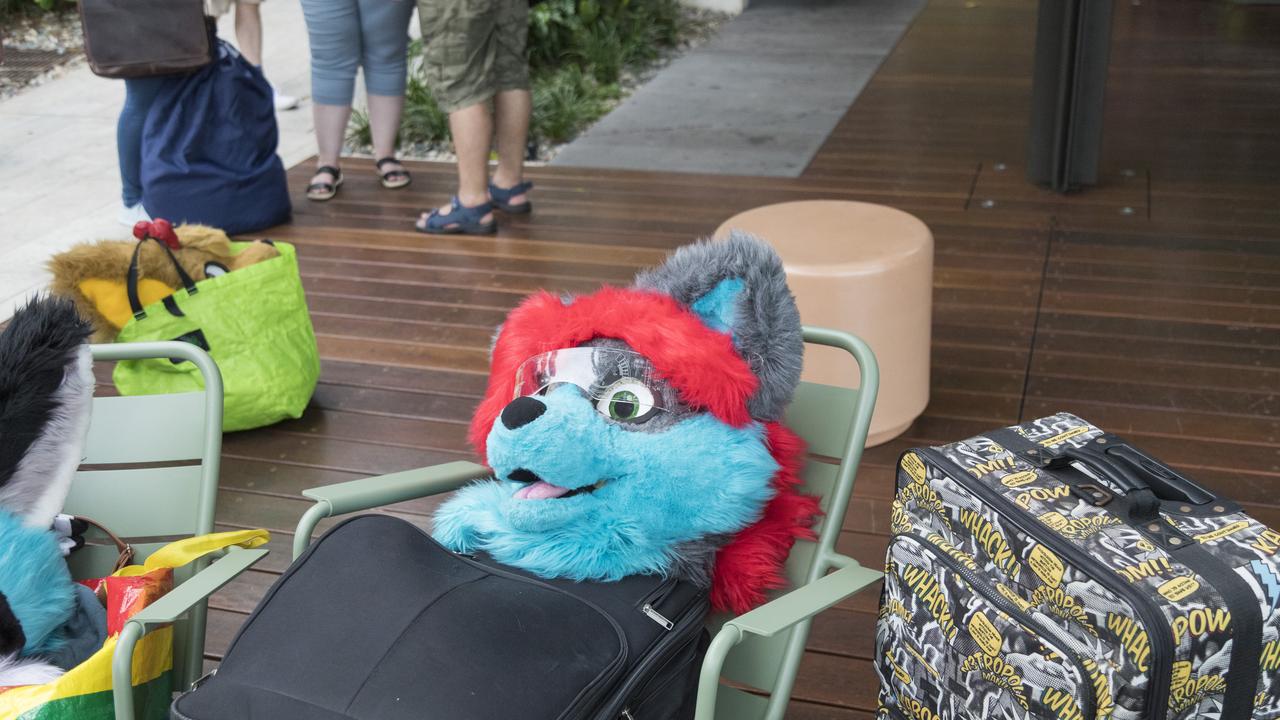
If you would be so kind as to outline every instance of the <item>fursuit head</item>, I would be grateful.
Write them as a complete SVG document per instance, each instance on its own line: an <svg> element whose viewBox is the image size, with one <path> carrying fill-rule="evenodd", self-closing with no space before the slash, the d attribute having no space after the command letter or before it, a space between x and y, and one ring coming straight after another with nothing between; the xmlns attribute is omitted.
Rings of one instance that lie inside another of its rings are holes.
<svg viewBox="0 0 1280 720"><path fill-rule="evenodd" d="M18 309L0 338L0 687L46 683L63 674L61 670L39 658L63 644L61 630L75 610L74 585L57 537L51 528L69 492L87 437L94 382L88 339L91 329L68 299L38 299Z"/></svg>
<svg viewBox="0 0 1280 720"><path fill-rule="evenodd" d="M675 575L710 589L713 608L741 612L762 602L765 590L783 586L782 566L796 538L808 538L819 511L817 499L797 492L804 443L779 422L800 379L803 345L800 318L779 257L764 241L736 232L724 240L699 242L676 250L661 266L641 273L629 288L605 287L588 295L562 296L544 292L529 297L513 310L495 336L488 387L470 425L470 438L495 476L457 491L435 514L434 538L460 553L485 552L497 560L547 578L610 581L637 574Z"/></svg>

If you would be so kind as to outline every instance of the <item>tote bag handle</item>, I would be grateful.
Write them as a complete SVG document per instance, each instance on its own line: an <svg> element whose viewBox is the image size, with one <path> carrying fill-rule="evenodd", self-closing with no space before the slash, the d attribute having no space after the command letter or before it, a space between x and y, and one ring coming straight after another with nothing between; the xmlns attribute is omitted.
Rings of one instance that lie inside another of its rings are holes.
<svg viewBox="0 0 1280 720"><path fill-rule="evenodd" d="M197 294L198 288L190 276L184 269L170 248L162 241L152 236L148 236L138 242L133 252L128 270L126 288L131 310L135 320L142 320L146 318L146 313L142 306L138 292L139 272L139 258L142 247L149 240L153 240L162 248L169 258L184 288L190 296Z"/></svg>

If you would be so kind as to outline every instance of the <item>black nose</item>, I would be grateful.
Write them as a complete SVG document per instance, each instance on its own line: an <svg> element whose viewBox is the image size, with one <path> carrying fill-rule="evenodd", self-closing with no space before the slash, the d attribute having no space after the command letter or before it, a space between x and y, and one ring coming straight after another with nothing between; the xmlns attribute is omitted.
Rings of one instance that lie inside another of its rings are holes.
<svg viewBox="0 0 1280 720"><path fill-rule="evenodd" d="M527 483L535 483L541 480L537 474L525 468L519 468L508 474L508 479L516 482Z"/></svg>
<svg viewBox="0 0 1280 720"><path fill-rule="evenodd" d="M514 430L527 424L541 416L547 409L544 403L531 396L522 396L509 403L503 410L500 417L503 425L510 430Z"/></svg>

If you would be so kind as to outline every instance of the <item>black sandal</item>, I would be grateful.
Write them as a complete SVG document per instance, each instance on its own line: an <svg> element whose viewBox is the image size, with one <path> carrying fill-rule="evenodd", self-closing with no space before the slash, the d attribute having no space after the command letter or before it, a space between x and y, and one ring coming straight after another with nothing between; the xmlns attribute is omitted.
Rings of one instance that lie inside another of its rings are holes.
<svg viewBox="0 0 1280 720"><path fill-rule="evenodd" d="M384 173L381 169L384 164L391 163L401 164L395 157L389 156L377 160L375 164L383 187L389 189L396 189L404 187L411 183L411 177L408 171L403 169L395 170L391 170Z"/></svg>
<svg viewBox="0 0 1280 720"><path fill-rule="evenodd" d="M318 167L313 176L326 173L334 177L333 183L319 182L310 183L306 190L306 197L313 201L327 201L334 197L343 181L343 176L340 168L326 165Z"/></svg>

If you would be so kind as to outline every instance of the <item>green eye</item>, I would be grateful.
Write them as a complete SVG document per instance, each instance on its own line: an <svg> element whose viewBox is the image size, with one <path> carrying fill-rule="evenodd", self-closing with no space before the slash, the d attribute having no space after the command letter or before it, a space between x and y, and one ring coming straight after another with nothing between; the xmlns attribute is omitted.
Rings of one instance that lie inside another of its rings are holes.
<svg viewBox="0 0 1280 720"><path fill-rule="evenodd" d="M609 416L615 420L627 420L632 419L638 415L640 410L639 400L633 391L621 390L612 394L608 401Z"/></svg>
<svg viewBox="0 0 1280 720"><path fill-rule="evenodd" d="M656 411L653 393L641 382L631 378L625 378L614 383L597 396L596 409L602 415L614 421L628 423L637 423L646 421Z"/></svg>

